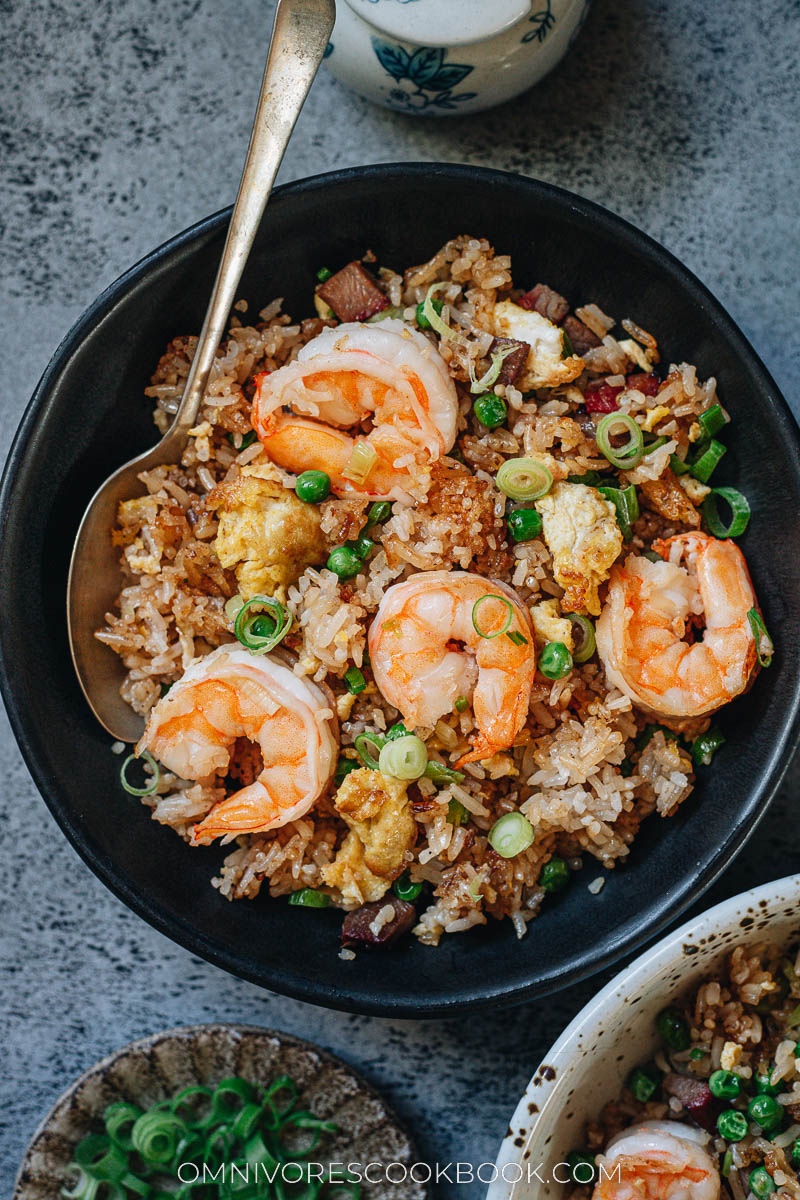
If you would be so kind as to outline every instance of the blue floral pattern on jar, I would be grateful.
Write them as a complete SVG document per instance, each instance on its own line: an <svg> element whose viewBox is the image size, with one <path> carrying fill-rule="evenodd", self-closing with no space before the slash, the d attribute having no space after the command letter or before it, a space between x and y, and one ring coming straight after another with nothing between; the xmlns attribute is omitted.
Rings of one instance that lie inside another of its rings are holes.
<svg viewBox="0 0 800 1200"><path fill-rule="evenodd" d="M556 18L552 11L551 0L545 0L545 7L534 13L527 20L533 27L527 31L521 39L521 43L527 43L535 40L541 44L556 23Z"/></svg>
<svg viewBox="0 0 800 1200"><path fill-rule="evenodd" d="M447 61L447 50L437 47L421 47L411 53L401 45L372 37L371 42L376 55L384 70L398 83L409 81L414 87L413 92L400 87L392 88L388 95L392 106L402 111L419 111L431 107L442 109L456 109L459 102L473 99L478 94L471 91L455 92L454 90L474 69L472 65Z"/></svg>

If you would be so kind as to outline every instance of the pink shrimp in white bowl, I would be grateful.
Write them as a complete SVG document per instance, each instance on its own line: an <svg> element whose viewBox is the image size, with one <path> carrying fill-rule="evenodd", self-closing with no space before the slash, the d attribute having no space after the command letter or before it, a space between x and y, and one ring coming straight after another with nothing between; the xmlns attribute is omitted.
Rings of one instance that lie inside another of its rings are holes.
<svg viewBox="0 0 800 1200"><path fill-rule="evenodd" d="M713 712L747 689L759 661L766 661L773 651L763 624L744 556L733 540L720 540L694 530L652 543L663 562L632 555L612 568L606 601L596 627L597 648L609 682L629 696L636 706L664 718L692 718ZM687 640L687 630L705 624L700 638Z"/></svg>
<svg viewBox="0 0 800 1200"><path fill-rule="evenodd" d="M326 692L309 680L296 676L290 668L269 655L257 656L236 645L225 645L191 665L153 709L136 753L148 750L168 769L184 779L203 780L227 769L236 739L247 738L259 748L264 765L256 780L219 802L192 830L192 844L206 844L217 838L265 832L304 815L326 789L335 768L338 749L338 726Z"/></svg>
<svg viewBox="0 0 800 1200"><path fill-rule="evenodd" d="M436 347L422 334L398 319L388 318L373 324L347 323L323 331L299 350L296 360L273 372L257 375L252 411L252 424L270 460L294 474L310 469L322 470L329 476L334 494L406 501L434 462L454 446L458 403L456 388Z"/></svg>
<svg viewBox="0 0 800 1200"><path fill-rule="evenodd" d="M439 718L453 711L458 697L471 698L478 734L471 752L459 759L460 763L489 758L497 751L511 746L527 719L535 666L533 631L527 609L511 588L468 571L436 571L417 573L387 589L371 627L368 640L371 665L377 686L385 698L413 725L433 727Z"/></svg>
<svg viewBox="0 0 800 1200"><path fill-rule="evenodd" d="M709 1140L708 1133L678 1121L651 1121L632 1126L611 1141L604 1154L597 1158L599 1177L593 1193L593 1200L718 1200L720 1192L720 1179L717 1167L704 1146Z"/></svg>

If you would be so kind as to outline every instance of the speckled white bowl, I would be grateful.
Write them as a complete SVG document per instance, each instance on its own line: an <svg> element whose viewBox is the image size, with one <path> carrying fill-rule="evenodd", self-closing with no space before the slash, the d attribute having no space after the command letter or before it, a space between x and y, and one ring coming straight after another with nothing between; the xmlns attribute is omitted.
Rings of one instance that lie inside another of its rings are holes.
<svg viewBox="0 0 800 1200"><path fill-rule="evenodd" d="M585 1006L559 1038L536 1071L513 1116L497 1160L498 1177L489 1188L486 1200L543 1200L563 1196L563 1187L550 1174L555 1164L564 1163L567 1154L582 1143L585 1122L598 1114L603 1105L618 1094L630 1069L651 1057L655 1048L654 1015L716 967L734 946L767 940L783 942L800 933L800 875L793 875L728 899L678 928L634 960ZM540 1179L527 1177L538 1166Z"/></svg>

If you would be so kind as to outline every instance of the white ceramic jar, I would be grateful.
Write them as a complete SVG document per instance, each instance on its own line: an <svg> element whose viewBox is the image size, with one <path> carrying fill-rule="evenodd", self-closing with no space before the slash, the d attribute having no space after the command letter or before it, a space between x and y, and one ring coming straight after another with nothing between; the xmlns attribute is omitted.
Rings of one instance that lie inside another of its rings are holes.
<svg viewBox="0 0 800 1200"><path fill-rule="evenodd" d="M336 22L327 53L327 66L342 82L370 100L408 114L441 116L473 113L512 98L541 79L565 54L584 21L590 0L338 0Z"/></svg>

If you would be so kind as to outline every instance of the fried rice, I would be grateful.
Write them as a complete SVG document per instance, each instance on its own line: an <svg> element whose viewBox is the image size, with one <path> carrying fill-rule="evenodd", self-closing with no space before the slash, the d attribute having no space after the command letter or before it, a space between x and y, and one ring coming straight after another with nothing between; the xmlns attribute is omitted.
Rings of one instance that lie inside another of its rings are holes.
<svg viewBox="0 0 800 1200"><path fill-rule="evenodd" d="M322 546L302 547L276 587L293 619L283 647L294 655L294 671L330 688L335 698L343 757L355 758L354 739L366 730L382 733L400 719L375 686L365 654L366 632L387 588L417 571L467 569L510 585L528 608L565 595L554 574L553 554L542 536L514 544L505 528L506 498L497 488L494 475L504 460L525 454L546 462L556 482L608 469L584 406L587 389L611 388L618 408L664 439L629 475L643 502L629 546L645 550L653 541L699 525L698 503L708 489L687 475L679 482L670 471L670 455L684 456L699 435L698 416L718 402L714 377L701 381L690 363L660 364L656 339L625 314L620 324L588 298L575 309L544 284L530 292L540 312L555 314L583 359L580 374L569 382L522 392L512 383L493 386L509 410L505 426L490 431L474 416L470 382L487 371L497 303L521 296L512 279L511 260L478 237L459 236L426 262L401 274L381 266L376 279L396 314L412 324L433 283L460 340L430 334L457 385L459 404L457 446L433 468L427 492L394 506L387 521L369 532L377 545L358 576L343 583L325 564L327 550L359 535L367 522L367 500L328 498L320 506ZM555 681L536 675L527 723L512 748L463 767L463 778L439 784L423 777L408 789L417 836L404 861L411 881L424 884L414 933L431 946L443 935L508 916L520 937L546 897L541 870L555 855L575 871L591 858L608 868L625 861L641 822L652 814L671 817L694 788L694 767L687 745L663 725L655 727L608 681L595 657ZM229 604L239 593L236 571L216 554L222 490L252 467L268 482L292 490L297 478L269 463L250 425L255 375L282 367L332 320L317 296L317 316L294 322L276 298L247 325L247 305L241 301L217 355L204 403L180 462L142 473L145 495L122 503L113 536L126 580L116 608L96 635L122 658L127 672L121 695L143 717L192 662L234 638ZM266 886L275 898L317 888L343 909L358 906L358 896L327 885L324 876L349 830L327 794L305 815L265 834L240 836L229 850L213 883L227 899L252 899ZM189 841L191 826L249 776L248 745L235 747L229 774L193 782L161 770L154 793L143 798L155 819ZM169 343L146 390L160 432L167 430L181 396L197 339L182 335ZM469 706L418 732L431 753L450 766L463 754L475 726ZM488 835L501 814L520 810L535 829L531 845L511 859L492 849ZM368 686L354 697L343 679L351 667L361 668ZM703 717L679 729L690 740L710 724Z"/></svg>
<svg viewBox="0 0 800 1200"><path fill-rule="evenodd" d="M655 1037L661 1042L652 1060L632 1072L622 1093L585 1127L585 1146L572 1161L584 1163L582 1182L588 1182L586 1160L604 1153L614 1137L642 1122L682 1122L706 1140L706 1149L720 1173L722 1200L762 1200L768 1194L779 1200L797 1200L800 1196L800 1047L800 952L796 943L786 947L763 943L735 948L716 971L670 1008L653 1016ZM588 1199L592 1190L587 1186L572 1189L573 1200ZM740 1114L732 1123L730 1113Z"/></svg>

